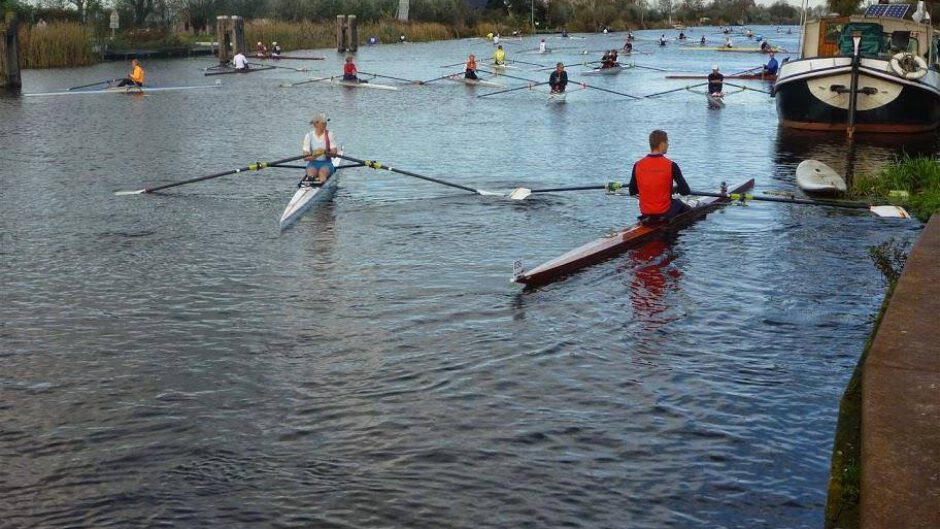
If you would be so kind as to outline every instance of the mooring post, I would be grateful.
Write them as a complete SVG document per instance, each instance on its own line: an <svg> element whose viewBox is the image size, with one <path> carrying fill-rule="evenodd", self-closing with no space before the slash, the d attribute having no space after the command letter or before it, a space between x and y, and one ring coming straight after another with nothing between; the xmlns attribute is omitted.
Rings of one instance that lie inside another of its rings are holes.
<svg viewBox="0 0 940 529"><path fill-rule="evenodd" d="M358 40L357 15L347 15L347 29L348 27L347 36L348 39L347 46L348 51L355 53L358 49Z"/></svg>
<svg viewBox="0 0 940 529"><path fill-rule="evenodd" d="M19 61L18 24L15 13L8 12L5 17L4 21L0 22L0 87L12 88L19 89L22 84Z"/></svg>
<svg viewBox="0 0 940 529"><path fill-rule="evenodd" d="M336 31L336 35L337 49L339 53L345 52L347 48L346 41L346 15L337 15Z"/></svg>
<svg viewBox="0 0 940 529"><path fill-rule="evenodd" d="M247 56L249 52L246 39L245 32L244 18L237 15L232 15L230 18L232 26L233 40L233 54L243 53Z"/></svg>
<svg viewBox="0 0 940 529"><path fill-rule="evenodd" d="M231 60L234 54L231 50L232 37L229 16L217 16L217 24L216 28L218 48L218 58L220 64L228 64Z"/></svg>

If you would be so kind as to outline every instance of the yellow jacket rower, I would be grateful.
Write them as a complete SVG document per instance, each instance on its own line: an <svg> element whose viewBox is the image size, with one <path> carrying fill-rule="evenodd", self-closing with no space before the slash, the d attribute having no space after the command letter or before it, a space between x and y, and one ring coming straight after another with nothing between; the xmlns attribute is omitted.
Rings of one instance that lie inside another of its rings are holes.
<svg viewBox="0 0 940 529"><path fill-rule="evenodd" d="M131 86L142 87L145 79L145 73L138 60L136 59L131 60L132 70L128 76L120 81L116 86L121 87Z"/></svg>
<svg viewBox="0 0 940 529"><path fill-rule="evenodd" d="M495 65L505 65L505 60L506 54L502 46L503 45L499 45L493 55L493 60Z"/></svg>

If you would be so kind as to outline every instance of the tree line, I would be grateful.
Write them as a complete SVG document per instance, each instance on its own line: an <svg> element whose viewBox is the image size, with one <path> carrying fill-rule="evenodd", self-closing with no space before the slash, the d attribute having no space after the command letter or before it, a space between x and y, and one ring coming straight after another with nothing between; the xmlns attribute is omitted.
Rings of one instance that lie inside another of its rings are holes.
<svg viewBox="0 0 940 529"><path fill-rule="evenodd" d="M646 0L491 0L478 10L464 0L411 0L409 19L418 22L431 22L457 26L471 26L481 22L496 22L515 29L531 31L533 21L537 30L568 28L581 31L597 31L604 27L619 29L661 26L666 23L705 24L790 24L799 22L800 10L780 0L768 6L757 5L754 0L659 0L654 4ZM122 27L169 26L182 22L197 30L211 29L217 14L238 14L248 19L272 19L296 22L333 20L338 14L355 14L362 22L375 22L396 16L399 0L41 0L30 2L22 0L0 0L0 11L15 9L33 23L39 18L84 21L106 21L112 9L119 11ZM831 0L841 2L840 8L856 0Z"/></svg>

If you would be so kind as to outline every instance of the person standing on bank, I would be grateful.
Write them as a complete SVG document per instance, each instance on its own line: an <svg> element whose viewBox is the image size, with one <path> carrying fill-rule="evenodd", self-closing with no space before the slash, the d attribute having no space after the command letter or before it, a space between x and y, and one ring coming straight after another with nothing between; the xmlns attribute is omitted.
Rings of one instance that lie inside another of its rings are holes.
<svg viewBox="0 0 940 529"><path fill-rule="evenodd" d="M674 184L679 195L689 195L691 191L677 164L664 156L669 149L667 132L660 130L653 130L649 136L650 154L635 163L633 167L631 179L629 183L629 195L638 196L641 216L642 220L668 220L690 209L688 205L678 199L672 198Z"/></svg>
<svg viewBox="0 0 940 529"><path fill-rule="evenodd" d="M335 171L332 161L332 157L336 156L338 152L336 138L327 128L328 117L323 113L319 113L312 118L310 122L314 128L303 137L302 152L307 163L305 181L319 185L324 183Z"/></svg>

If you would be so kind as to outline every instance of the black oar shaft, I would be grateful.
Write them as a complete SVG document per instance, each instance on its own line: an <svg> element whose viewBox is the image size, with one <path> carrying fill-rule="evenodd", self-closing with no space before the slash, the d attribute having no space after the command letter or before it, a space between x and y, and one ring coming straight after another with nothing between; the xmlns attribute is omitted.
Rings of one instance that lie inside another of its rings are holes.
<svg viewBox="0 0 940 529"><path fill-rule="evenodd" d="M110 80L106 80L87 84L68 88L67 90L70 91L88 87L95 86L112 82L116 80L117 79L108 79Z"/></svg>
<svg viewBox="0 0 940 529"><path fill-rule="evenodd" d="M363 160L347 156L342 154L337 156L343 159L362 164L367 167L378 170L380 169L401 174L455 188L470 192L476 194L481 194L478 190L462 185L444 181L439 179L414 173L410 171L403 170L384 165L377 161Z"/></svg>
<svg viewBox="0 0 940 529"><path fill-rule="evenodd" d="M791 199L776 197L756 196L749 194L737 194L735 193L723 195L719 193L696 191L692 190L690 194L699 196L722 197L728 197L734 200L749 201L747 200L809 205L838 207L854 209L866 209L871 208L869 204L858 202L835 201L819 200Z"/></svg>
<svg viewBox="0 0 940 529"><path fill-rule="evenodd" d="M696 84L682 87L670 90L657 93L651 94L644 96L646 98L650 98L675 92L706 85L708 84L708 82L705 82Z"/></svg>
<svg viewBox="0 0 940 529"><path fill-rule="evenodd" d="M380 74L368 72L360 71L359 73L363 75L368 75L368 76L384 78L392 80L402 81L403 82L412 83L417 82L413 80Z"/></svg>
<svg viewBox="0 0 940 529"><path fill-rule="evenodd" d="M305 155L300 155L270 162L257 162L241 168L212 174L191 179L149 188L143 190L144 194L170 188L224 176L250 171L257 171L267 167L294 161L303 158Z"/></svg>
<svg viewBox="0 0 940 529"><path fill-rule="evenodd" d="M527 78L507 74L500 72L496 72L488 70L482 68L478 68L478 70L495 76L500 76L508 78L520 80L530 82L537 82Z"/></svg>
<svg viewBox="0 0 940 529"><path fill-rule="evenodd" d="M587 88L610 93L626 97L633 99L643 99L640 97L620 92L590 85L582 82L571 80L570 82L576 83Z"/></svg>
<svg viewBox="0 0 940 529"><path fill-rule="evenodd" d="M524 86L493 92L479 95L476 97L480 98L519 90L528 89L543 85L550 84L547 82L543 82L539 83L531 84Z"/></svg>
<svg viewBox="0 0 940 529"><path fill-rule="evenodd" d="M726 85L738 88L742 90L749 90L770 94L770 92L768 91L756 88L749 87L728 82L724 82Z"/></svg>

